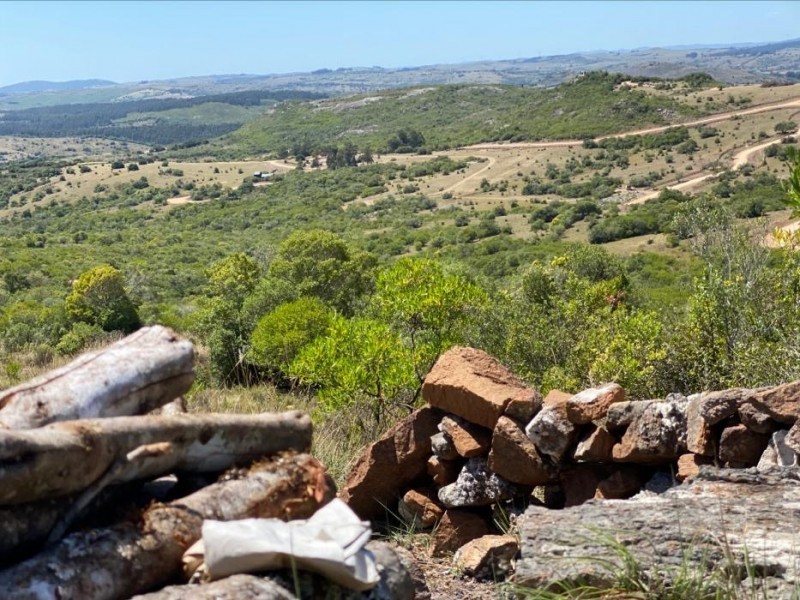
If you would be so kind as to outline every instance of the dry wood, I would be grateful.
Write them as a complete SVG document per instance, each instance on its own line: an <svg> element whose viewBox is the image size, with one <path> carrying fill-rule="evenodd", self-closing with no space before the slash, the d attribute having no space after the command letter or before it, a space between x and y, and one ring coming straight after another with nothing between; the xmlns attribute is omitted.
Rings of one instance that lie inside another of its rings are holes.
<svg viewBox="0 0 800 600"><path fill-rule="evenodd" d="M51 498L81 491L101 482L100 489L109 484L156 477L173 471L218 472L236 464L243 464L286 450L306 451L311 447L312 426L310 417L296 410L283 413L252 415L220 414L122 417L55 423L42 428L21 431L0 429L0 504L18 504Z"/></svg>
<svg viewBox="0 0 800 600"><path fill-rule="evenodd" d="M183 552L200 537L203 519L229 520L247 518L306 518L333 496L333 487L322 465L308 454L288 455L256 465L242 478L217 483L170 504L154 506L145 513L141 524L122 524L108 528L70 534L55 547L0 573L0 588L7 600L36 599L71 600L125 598L161 587L181 571Z"/></svg>
<svg viewBox="0 0 800 600"><path fill-rule="evenodd" d="M187 391L194 380L193 363L194 354L192 344L169 329L160 325L142 329L112 345L99 351L82 355L67 365L0 393L0 427L12 429L26 429L40 427L49 423L66 420L144 414L171 401Z"/></svg>

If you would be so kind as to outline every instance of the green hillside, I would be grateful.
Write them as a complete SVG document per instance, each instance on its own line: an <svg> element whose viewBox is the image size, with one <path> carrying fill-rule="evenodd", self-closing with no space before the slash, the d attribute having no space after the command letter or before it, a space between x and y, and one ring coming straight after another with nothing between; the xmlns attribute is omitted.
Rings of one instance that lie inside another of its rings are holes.
<svg viewBox="0 0 800 600"><path fill-rule="evenodd" d="M507 140L512 141L592 137L647 125L663 125L695 115L695 110L666 96L656 96L621 84L627 76L599 72L588 74L572 82L550 89L487 85L458 85L398 90L314 102L288 103L267 114L248 123L224 140L230 148L246 153L289 150L306 146L313 150L347 141L379 151L385 150L391 138L401 129L415 129L424 136L426 150L436 150L481 142Z"/></svg>

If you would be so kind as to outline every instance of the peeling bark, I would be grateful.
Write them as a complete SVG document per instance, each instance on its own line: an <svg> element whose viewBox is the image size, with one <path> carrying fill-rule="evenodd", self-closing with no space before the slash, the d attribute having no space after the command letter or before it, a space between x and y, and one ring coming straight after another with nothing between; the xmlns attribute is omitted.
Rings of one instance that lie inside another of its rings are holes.
<svg viewBox="0 0 800 600"><path fill-rule="evenodd" d="M32 429L57 421L142 414L164 405L186 392L194 381L193 363L194 353L192 344L162 325L144 328L108 347L96 352L83 354L67 365L0 393L0 428L17 429Z"/></svg>
<svg viewBox="0 0 800 600"><path fill-rule="evenodd" d="M203 519L230 520L248 518L306 518L334 496L333 488L323 466L311 456L299 453L256 464L242 478L219 482L180 500L164 505L155 505L146 512L138 525L127 523L107 528L74 533L66 537L55 547L0 573L0 589L7 600L50 599L69 600L125 598L161 587L173 579L181 570L183 552L200 537Z"/></svg>
<svg viewBox="0 0 800 600"><path fill-rule="evenodd" d="M174 471L219 472L235 464L243 464L286 450L307 451L311 446L312 425L309 417L297 410L278 414L244 415L222 414L124 417L56 423L42 428L20 431L0 430L0 504L18 504L56 497L84 490L102 480L102 487L115 483L151 478Z"/></svg>

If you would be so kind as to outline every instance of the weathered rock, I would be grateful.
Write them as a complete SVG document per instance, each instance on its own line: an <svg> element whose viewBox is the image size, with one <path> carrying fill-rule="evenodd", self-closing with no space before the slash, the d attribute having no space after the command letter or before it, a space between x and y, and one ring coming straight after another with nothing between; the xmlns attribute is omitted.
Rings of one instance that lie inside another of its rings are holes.
<svg viewBox="0 0 800 600"><path fill-rule="evenodd" d="M423 397L430 405L459 416L470 422L487 428L491 430L512 401L535 401L536 392L528 387L505 367L485 352L471 348L456 347L442 354L426 377L422 390Z"/></svg>
<svg viewBox="0 0 800 600"><path fill-rule="evenodd" d="M459 473L457 481L440 489L438 495L440 501L445 507L451 508L485 506L501 501L509 499L514 495L515 489L513 485L489 469L485 458L470 458Z"/></svg>
<svg viewBox="0 0 800 600"><path fill-rule="evenodd" d="M546 454L556 461L560 461L574 440L576 433L576 427L567 417L566 400L561 400L549 403L545 402L543 409L532 419L525 429L526 435L534 444L539 452Z"/></svg>
<svg viewBox="0 0 800 600"><path fill-rule="evenodd" d="M611 405L625 400L625 390L619 385L615 383L609 383L598 388L590 388L576 394L568 399L566 410L568 419L574 424L584 424L605 418L608 410Z"/></svg>
<svg viewBox="0 0 800 600"><path fill-rule="evenodd" d="M610 588L617 580L617 573L624 571L619 546L644 570L641 577L655 576L667 588L685 573L686 560L690 561L691 568L708 570L711 583L715 574L730 573L769 574L772 578L768 583L775 586L775 592L767 596L761 594L762 579L755 580L753 588L741 589L743 597L791 598L800 574L800 553L795 535L800 525L800 482L776 475L758 475L745 471L708 471L706 466L691 483L675 487L658 496L648 495L632 500L593 501L558 512L531 506L518 521L521 538L521 556L516 565L515 584L536 589L557 589L560 583L579 583Z"/></svg>
<svg viewBox="0 0 800 600"><path fill-rule="evenodd" d="M504 415L509 417L522 424L528 423L542 407L543 401L541 393L535 390L531 390L531 394L512 398L507 405L505 410Z"/></svg>
<svg viewBox="0 0 800 600"><path fill-rule="evenodd" d="M130 600L182 600L188 598L199 600L293 600L296 596L273 579L246 574L238 574L216 581L201 585L196 584L168 586L158 591L142 595L135 596Z"/></svg>
<svg viewBox="0 0 800 600"><path fill-rule="evenodd" d="M758 433L770 434L777 429L777 423L770 418L769 414L758 409L750 401L745 401L740 404L738 408L738 412L741 422L747 426L751 430Z"/></svg>
<svg viewBox="0 0 800 600"><path fill-rule="evenodd" d="M505 415L499 419L494 431L488 461L488 468L502 477L514 483L533 486L546 484L554 481L554 471L543 462L535 447L518 423Z"/></svg>
<svg viewBox="0 0 800 600"><path fill-rule="evenodd" d="M702 394L695 394L689 397L687 405L687 435L686 444L689 451L695 454L709 457L713 457L716 453L715 446L715 442L711 426L702 415L702 411L703 399Z"/></svg>
<svg viewBox="0 0 800 600"><path fill-rule="evenodd" d="M444 510L439 504L435 494L422 490L418 490L412 489L405 493L398 505L398 511L401 517L408 523L424 529L432 528L443 516Z"/></svg>
<svg viewBox="0 0 800 600"><path fill-rule="evenodd" d="M713 425L735 415L740 402L752 391L744 388L736 388L726 390L706 392L700 393L699 406L699 413L706 423Z"/></svg>
<svg viewBox="0 0 800 600"><path fill-rule="evenodd" d="M513 570L513 561L519 550L519 544L516 538L510 535L488 535L470 541L456 551L454 558L454 565L466 574L480 579L485 578L500 579Z"/></svg>
<svg viewBox="0 0 800 600"><path fill-rule="evenodd" d="M468 422L463 419L452 416L445 416L440 423L440 429L451 438L458 455L467 458L486 455L490 449L491 443L492 432L483 427Z"/></svg>
<svg viewBox="0 0 800 600"><path fill-rule="evenodd" d="M652 404L657 400L638 400L636 401L627 401L616 403L609 407L606 417L605 425L608 431L613 432L617 432L626 429L637 418Z"/></svg>
<svg viewBox="0 0 800 600"><path fill-rule="evenodd" d="M567 507L579 505L595 497L599 483L611 474L611 468L603 465L595 465L581 464L562 470L560 475L561 487L564 497L564 506Z"/></svg>
<svg viewBox="0 0 800 600"><path fill-rule="evenodd" d="M440 431L431 437L431 446L433 454L438 458L442 460L452 460L457 459L459 455L451 437L445 431Z"/></svg>
<svg viewBox="0 0 800 600"><path fill-rule="evenodd" d="M425 473L427 461L431 453L430 437L437 432L437 425L441 418L441 413L429 407L425 407L412 413L394 426L376 442L370 445L356 463L339 495L362 519L371 520L385 515L385 507L395 506L404 487Z"/></svg>
<svg viewBox="0 0 800 600"><path fill-rule="evenodd" d="M701 466L712 464L712 459L708 457L692 453L688 453L680 456L677 462L676 478L680 483L697 475L700 471Z"/></svg>
<svg viewBox="0 0 800 600"><path fill-rule="evenodd" d="M471 540L481 537L490 533L489 526L484 518L477 514L466 510L453 509L446 511L431 538L430 552L434 556L438 556L455 551Z"/></svg>
<svg viewBox="0 0 800 600"><path fill-rule="evenodd" d="M720 438L719 453L719 460L726 464L726 466L745 467L756 466L770 440L770 436L751 431L744 425L738 425L724 429Z"/></svg>
<svg viewBox="0 0 800 600"><path fill-rule="evenodd" d="M426 469L428 474L436 485L442 487L455 482L460 472L463 465L462 460L454 461L442 460L435 456L431 456L426 463Z"/></svg>
<svg viewBox="0 0 800 600"><path fill-rule="evenodd" d="M578 443L573 455L575 460L579 461L600 462L608 462L612 460L612 450L617 440L603 427L595 427L591 432Z"/></svg>
<svg viewBox="0 0 800 600"><path fill-rule="evenodd" d="M658 464L672 461L686 450L686 416L687 400L668 402L650 402L633 419L619 444L615 445L612 452L614 460L622 462L635 462L649 464ZM620 406L626 403L621 403L613 406Z"/></svg>
<svg viewBox="0 0 800 600"><path fill-rule="evenodd" d="M544 397L543 402L543 406L559 405L564 404L571 398L573 394L559 390L553 389Z"/></svg>
<svg viewBox="0 0 800 600"><path fill-rule="evenodd" d="M784 430L780 430L772 434L768 445L758 462L757 467L757 471L768 471L775 467L798 467L798 456L796 452L786 444L788 431Z"/></svg>
<svg viewBox="0 0 800 600"><path fill-rule="evenodd" d="M784 442L787 447L796 453L800 454L800 421L796 421L793 426L789 429L784 438Z"/></svg>
<svg viewBox="0 0 800 600"><path fill-rule="evenodd" d="M792 424L800 418L800 380L794 382L758 391L748 398L755 408L770 415L775 420L781 423Z"/></svg>
<svg viewBox="0 0 800 600"><path fill-rule="evenodd" d="M632 497L639 492L647 479L647 475L642 469L635 467L623 467L617 469L608 477L598 483L594 497L598 499L624 499Z"/></svg>

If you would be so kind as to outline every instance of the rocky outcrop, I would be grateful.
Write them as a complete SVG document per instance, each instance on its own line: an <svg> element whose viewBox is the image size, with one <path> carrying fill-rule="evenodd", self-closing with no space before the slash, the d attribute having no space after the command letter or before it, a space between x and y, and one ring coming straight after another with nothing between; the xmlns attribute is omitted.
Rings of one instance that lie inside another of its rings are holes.
<svg viewBox="0 0 800 600"><path fill-rule="evenodd" d="M559 584L579 583L599 588L610 588L616 584L618 575L635 564L641 572L632 574L647 582L667 586L679 577L689 560L694 573L707 586L721 585L724 573L738 574L734 584L744 590L756 590L755 597L790 598L796 591L796 582L800 576L800 550L796 542L796 532L800 524L800 482L796 473L717 470L706 466L690 484L672 488L662 495L643 495L631 500L595 501L558 511L532 506L520 517L521 555L514 578L517 585L541 589L557 589Z"/></svg>

